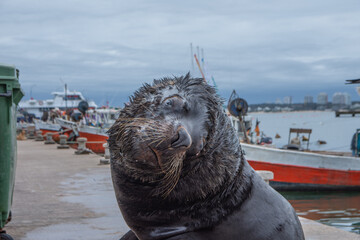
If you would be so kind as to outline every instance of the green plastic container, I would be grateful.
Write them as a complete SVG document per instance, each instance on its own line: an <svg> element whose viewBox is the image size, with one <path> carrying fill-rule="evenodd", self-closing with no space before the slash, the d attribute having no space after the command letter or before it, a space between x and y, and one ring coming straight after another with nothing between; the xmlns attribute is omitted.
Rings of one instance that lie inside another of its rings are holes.
<svg viewBox="0 0 360 240"><path fill-rule="evenodd" d="M4 65L0 64L0 231L5 225L9 219L12 202L15 179L15 175L17 156L16 127L16 109L19 102L24 95L20 87L19 80L19 70L15 68L15 66Z"/></svg>

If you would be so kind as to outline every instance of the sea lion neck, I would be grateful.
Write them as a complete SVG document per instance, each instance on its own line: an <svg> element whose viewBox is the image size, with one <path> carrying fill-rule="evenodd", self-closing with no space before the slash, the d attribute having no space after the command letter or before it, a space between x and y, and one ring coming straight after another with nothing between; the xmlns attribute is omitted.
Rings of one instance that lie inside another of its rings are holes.
<svg viewBox="0 0 360 240"><path fill-rule="evenodd" d="M117 197L121 211L127 223L140 239L161 239L187 232L211 227L216 225L230 213L237 209L239 209L251 194L252 185L251 181L252 177L249 173L252 169L243 158L234 177L224 182L216 191L209 195L204 199L199 199L191 201L178 202L173 199L149 198L146 197L138 198L142 191L136 183L129 180L122 182L117 182L117 184L124 184L128 187L116 189ZM112 168L117 172L115 174L119 174L116 168ZM142 189L147 188L142 185Z"/></svg>

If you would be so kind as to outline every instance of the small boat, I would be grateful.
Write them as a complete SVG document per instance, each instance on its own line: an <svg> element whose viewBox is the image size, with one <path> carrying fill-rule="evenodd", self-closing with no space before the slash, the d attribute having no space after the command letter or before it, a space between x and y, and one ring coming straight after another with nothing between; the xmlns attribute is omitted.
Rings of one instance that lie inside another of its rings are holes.
<svg viewBox="0 0 360 240"><path fill-rule="evenodd" d="M116 118L118 115L119 110L115 109L110 109L106 108L104 109L88 110L85 115L83 121L76 122L72 121L65 120L61 118L57 118L56 121L63 129L72 130L74 136L79 137L83 137L87 138L86 147L91 150L95 153L101 154L105 152L105 147L104 149L103 144L107 142L108 136L107 132L110 126L114 123Z"/></svg>
<svg viewBox="0 0 360 240"><path fill-rule="evenodd" d="M327 144L327 142L323 140L318 140L317 143L318 144L320 145Z"/></svg>
<svg viewBox="0 0 360 240"><path fill-rule="evenodd" d="M35 126L37 130L41 130L42 131L42 135L44 135L49 132L52 133L59 133L57 132L61 131L61 126L59 124L50 122L46 122L36 119L34 119Z"/></svg>
<svg viewBox="0 0 360 240"><path fill-rule="evenodd" d="M86 147L90 149L95 153L97 153L101 154L105 152L105 147L104 149L103 144L107 142L108 138L108 136L107 132L108 128L104 128L89 126L84 125L78 127L78 136L87 138L87 140Z"/></svg>
<svg viewBox="0 0 360 240"><path fill-rule="evenodd" d="M304 150L300 147L295 147L289 142L284 149L280 149L273 147L242 143L241 146L245 153L245 157L251 166L256 170L266 170L274 173L274 179L269 182L271 186L278 190L360 190L360 158L351 156L350 153L339 153L333 152ZM310 139L311 129L290 129L290 133L301 133L305 132L309 133L308 139Z"/></svg>

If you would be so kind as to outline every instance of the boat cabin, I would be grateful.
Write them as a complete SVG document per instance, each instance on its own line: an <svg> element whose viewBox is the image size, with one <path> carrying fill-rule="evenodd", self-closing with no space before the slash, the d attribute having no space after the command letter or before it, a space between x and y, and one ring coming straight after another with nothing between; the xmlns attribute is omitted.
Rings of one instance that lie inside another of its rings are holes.
<svg viewBox="0 0 360 240"><path fill-rule="evenodd" d="M290 128L289 132L288 143L284 148L292 150L301 150L301 141L306 141L307 143L306 151L307 150L309 149L310 136L312 132L312 129L294 128ZM300 138L300 134L308 134L308 136L307 137L303 135L301 140ZM296 134L296 136L295 138L291 138L294 133Z"/></svg>

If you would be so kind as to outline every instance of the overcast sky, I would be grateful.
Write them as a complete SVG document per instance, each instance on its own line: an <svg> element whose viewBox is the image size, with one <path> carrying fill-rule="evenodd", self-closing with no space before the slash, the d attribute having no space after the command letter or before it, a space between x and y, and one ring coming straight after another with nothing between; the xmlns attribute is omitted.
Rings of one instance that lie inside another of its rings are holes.
<svg viewBox="0 0 360 240"><path fill-rule="evenodd" d="M286 96L293 96L294 102L303 102L304 95L312 95L315 101L318 92L328 92L330 99L334 92L349 92L354 100L360 100L353 86L343 84L346 79L360 78L360 0L354 0L308 0L234 1L226 0L212 1L208 0L194 1L184 0L180 1L112 0L105 1L77 0L41 0L37 1L21 0L0 0L0 63L12 64L19 68L21 85L26 94L25 99L32 97L39 99L51 98L50 92L62 90L65 82L69 89L82 91L85 96L96 101L99 106L109 101L111 105L122 106L132 92L145 83L161 77L186 74L189 70L195 77L201 77L197 67L193 70L190 53L190 43L204 49L205 69L207 78L213 76L219 89L220 95L227 100L233 89L250 103L273 102Z"/></svg>

